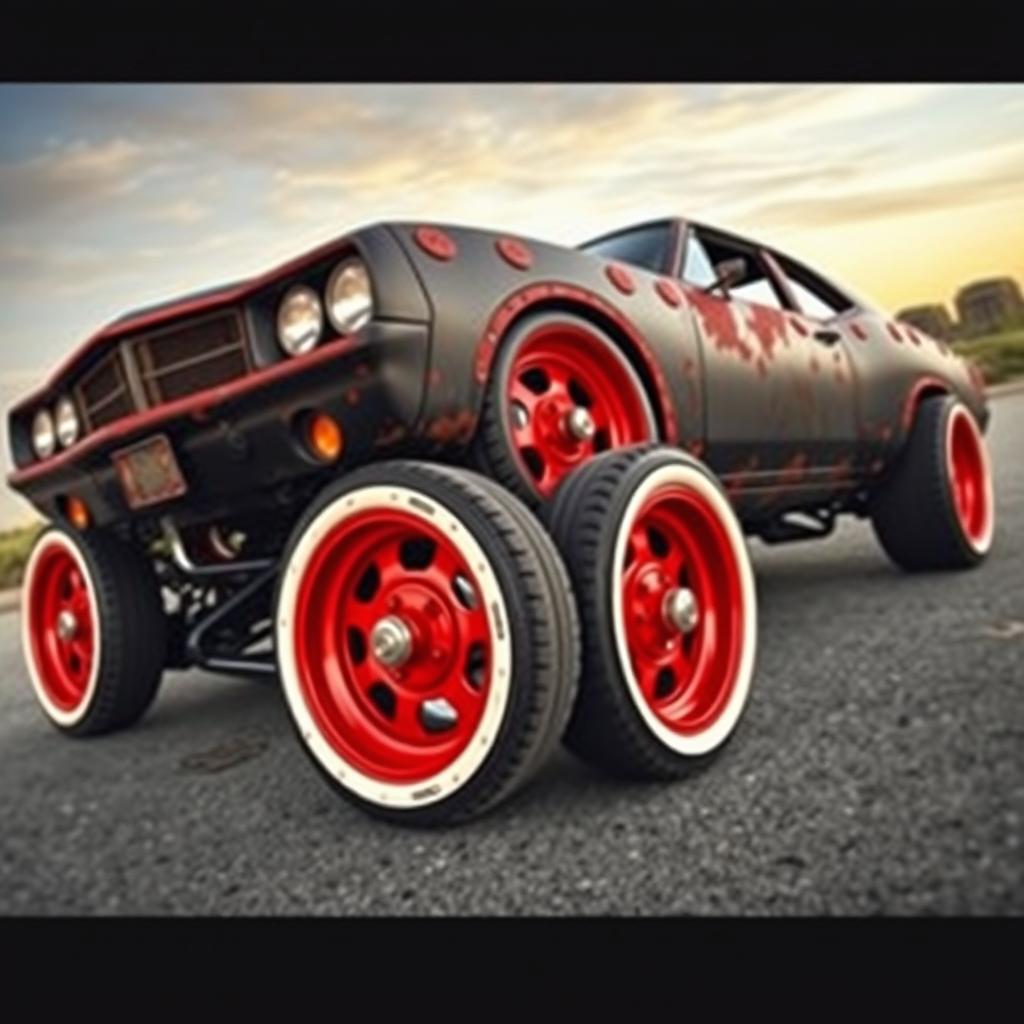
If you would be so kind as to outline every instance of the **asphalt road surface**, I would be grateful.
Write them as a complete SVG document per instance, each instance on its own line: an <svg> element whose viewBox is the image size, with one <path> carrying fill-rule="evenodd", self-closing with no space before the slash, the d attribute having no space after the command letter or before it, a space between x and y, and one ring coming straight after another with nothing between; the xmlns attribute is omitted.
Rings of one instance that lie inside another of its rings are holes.
<svg viewBox="0 0 1024 1024"><path fill-rule="evenodd" d="M646 785L616 783L561 753L529 790L481 821L441 832L409 831L373 822L328 791L296 745L276 689L197 673L168 676L152 711L135 730L96 740L68 742L46 724L34 705L20 657L17 614L0 616L0 913L283 913L287 914L444 913L1022 913L1024 899L1024 394L996 399L990 437L995 462L999 525L990 560L972 572L909 577L889 566L866 523L845 522L829 541L775 548L753 545L761 605L760 661L751 701L736 737L709 771L685 783Z"/></svg>

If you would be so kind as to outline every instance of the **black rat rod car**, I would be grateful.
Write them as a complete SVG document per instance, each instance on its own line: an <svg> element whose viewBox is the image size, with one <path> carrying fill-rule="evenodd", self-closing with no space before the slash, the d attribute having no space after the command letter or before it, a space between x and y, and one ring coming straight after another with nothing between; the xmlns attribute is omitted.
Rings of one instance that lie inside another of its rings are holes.
<svg viewBox="0 0 1024 1024"><path fill-rule="evenodd" d="M907 570L974 566L990 548L995 513L983 431L989 418L979 378L946 344L887 317L784 253L703 225L668 219L633 227L573 249L476 229L390 222L359 229L263 276L128 314L101 330L9 415L13 485L53 522L34 547L24 583L23 643L36 696L52 724L72 736L98 733L133 723L151 703L164 669L197 666L232 674L278 676L303 748L334 788L381 816L417 823L457 820L485 810L526 782L562 736L578 754L632 777L674 777L709 758L733 732L748 695L756 649L755 590L743 534L774 542L826 536L840 512L870 517L885 552Z"/></svg>

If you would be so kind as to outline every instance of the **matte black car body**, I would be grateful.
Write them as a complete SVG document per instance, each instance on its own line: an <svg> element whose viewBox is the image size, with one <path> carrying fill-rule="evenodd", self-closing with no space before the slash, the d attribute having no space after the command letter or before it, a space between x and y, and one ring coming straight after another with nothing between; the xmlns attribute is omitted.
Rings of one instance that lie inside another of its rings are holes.
<svg viewBox="0 0 1024 1024"><path fill-rule="evenodd" d="M663 441L680 445L707 462L726 487L747 530L771 536L772 526L786 510L855 510L901 451L921 398L944 391L960 397L983 427L989 418L979 379L947 345L858 302L824 322L803 313L780 271L777 284L789 307L780 311L690 286L680 279L688 228L682 220L668 222L671 241L659 272L615 262L572 248L465 227L393 223L363 227L259 278L127 315L102 330L60 367L45 387L13 408L8 416L14 468L8 482L49 518L60 520L68 494L84 499L97 526L143 524L169 513L182 523L212 521L275 506L294 508L329 476L379 457L415 454L457 459L472 441L495 353L509 328L528 311L569 310L601 326L626 352L649 392ZM132 413L92 431L48 459L36 459L30 441L32 416L40 406L51 405L107 353L149 332L230 308L239 311L246 326L249 370L237 379L151 407L136 386ZM374 318L352 336L324 336L313 352L289 359L274 342L274 314L279 298L296 281L321 286L340 257L354 251L368 264L374 295ZM189 486L186 494L134 513L128 508L110 454L159 432L169 437ZM308 409L326 410L342 425L346 444L341 464L325 466L312 459L296 436L296 422ZM734 239L778 270L774 251Z"/></svg>

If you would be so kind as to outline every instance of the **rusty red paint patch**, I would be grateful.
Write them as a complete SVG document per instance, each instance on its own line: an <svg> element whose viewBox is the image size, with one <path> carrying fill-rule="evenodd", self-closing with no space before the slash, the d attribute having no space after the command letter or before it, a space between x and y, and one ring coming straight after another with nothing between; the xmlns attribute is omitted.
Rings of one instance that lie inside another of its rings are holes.
<svg viewBox="0 0 1024 1024"><path fill-rule="evenodd" d="M803 322L791 316L789 321L791 325L798 334L806 338L809 332L807 327L803 323Z"/></svg>
<svg viewBox="0 0 1024 1024"><path fill-rule="evenodd" d="M726 477L725 484L727 493L731 496L738 494L744 490L749 482L749 478L759 465L759 456L753 454L739 463L733 472Z"/></svg>
<svg viewBox="0 0 1024 1024"><path fill-rule="evenodd" d="M746 321L753 332L761 348L765 359L770 361L773 357L776 344L786 344L785 319L782 313L769 307L753 305L749 308Z"/></svg>
<svg viewBox="0 0 1024 1024"><path fill-rule="evenodd" d="M442 443L467 441L472 435L476 422L476 418L472 410L463 410L458 412L443 414L428 424L425 431L426 435L433 440Z"/></svg>
<svg viewBox="0 0 1024 1024"><path fill-rule="evenodd" d="M387 446L396 444L402 440L406 435L406 431L405 427L396 421L386 418L374 440L375 446Z"/></svg>
<svg viewBox="0 0 1024 1024"><path fill-rule="evenodd" d="M852 471L852 458L849 456L844 456L832 466L829 476L832 481L841 481L849 477Z"/></svg>
<svg viewBox="0 0 1024 1024"><path fill-rule="evenodd" d="M609 264L605 269L606 275L611 283L621 292L628 295L635 292L636 286L633 277L626 268L618 264Z"/></svg>
<svg viewBox="0 0 1024 1024"><path fill-rule="evenodd" d="M485 383L499 342L514 319L529 306L554 298L563 298L596 310L606 316L628 339L640 356L655 385L659 407L664 424L665 440L670 443L678 442L679 433L674 404L661 366L644 337L630 320L615 307L598 295L583 288L559 282L541 282L527 286L507 297L491 316L478 343L475 359L475 375L479 384Z"/></svg>
<svg viewBox="0 0 1024 1024"><path fill-rule="evenodd" d="M517 240L505 237L497 240L495 246L500 256L509 264L518 270L527 270L533 265L533 255L530 249L523 243Z"/></svg>
<svg viewBox="0 0 1024 1024"><path fill-rule="evenodd" d="M750 361L753 355L753 351L740 336L730 303L720 300L697 289L686 289L686 296L696 310L705 334L714 344L717 349L724 351L734 351L745 361Z"/></svg>
<svg viewBox="0 0 1024 1024"><path fill-rule="evenodd" d="M779 488L787 488L799 484L805 476L809 461L808 457L805 453L801 452L791 457L783 467L779 477Z"/></svg>
<svg viewBox="0 0 1024 1024"><path fill-rule="evenodd" d="M457 247L454 239L445 232L438 228L427 226L421 226L416 229L413 236L416 243L422 250L432 257L441 261L450 261L457 255Z"/></svg>
<svg viewBox="0 0 1024 1024"><path fill-rule="evenodd" d="M674 282L664 278L660 278L655 283L655 289L664 302L671 307L676 308L680 306L682 302L682 297L680 292Z"/></svg>

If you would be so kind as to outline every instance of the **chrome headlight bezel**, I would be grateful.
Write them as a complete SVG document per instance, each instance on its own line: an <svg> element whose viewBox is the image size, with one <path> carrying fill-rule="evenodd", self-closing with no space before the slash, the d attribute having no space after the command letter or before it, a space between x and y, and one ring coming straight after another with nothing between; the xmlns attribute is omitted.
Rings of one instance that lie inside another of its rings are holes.
<svg viewBox="0 0 1024 1024"><path fill-rule="evenodd" d="M33 418L31 430L31 441L33 450L37 458L41 460L49 458L57 451L57 435L53 415L47 407L38 409Z"/></svg>
<svg viewBox="0 0 1024 1024"><path fill-rule="evenodd" d="M374 310L374 296L369 271L364 261L357 256L350 256L339 262L332 270L326 285L324 296L328 319L335 330L340 334L351 334L363 327L372 317Z"/></svg>
<svg viewBox="0 0 1024 1024"><path fill-rule="evenodd" d="M81 426L76 407L70 397L64 396L57 401L53 417L57 439L62 448L69 448L79 439L81 432Z"/></svg>
<svg viewBox="0 0 1024 1024"><path fill-rule="evenodd" d="M324 318L323 304L314 289L304 284L297 284L288 289L279 303L276 318L276 335L279 346L289 357L304 354L314 349L323 334Z"/></svg>

